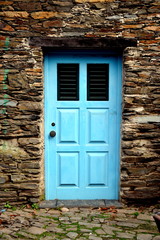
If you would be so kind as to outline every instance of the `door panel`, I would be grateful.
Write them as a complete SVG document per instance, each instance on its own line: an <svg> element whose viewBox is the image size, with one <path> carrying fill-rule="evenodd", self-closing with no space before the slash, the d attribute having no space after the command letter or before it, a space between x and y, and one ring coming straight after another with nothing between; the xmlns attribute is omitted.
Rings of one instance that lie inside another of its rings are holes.
<svg viewBox="0 0 160 240"><path fill-rule="evenodd" d="M106 143L108 142L108 133L107 129L108 123L108 110L106 109L87 109L88 111L88 117L86 127L88 128L87 132L88 132L87 142L88 144L90 143L94 144L93 143L97 144ZM105 132L104 130L105 128Z"/></svg>
<svg viewBox="0 0 160 240"><path fill-rule="evenodd" d="M120 130L121 84L121 66L119 57L100 53L86 53L77 52L73 53L66 52L62 53L48 53L45 57L45 171L46 193L46 199L50 200L55 199L118 199L119 179L119 152ZM50 131L56 131L56 137L50 137Z"/></svg>
<svg viewBox="0 0 160 240"><path fill-rule="evenodd" d="M79 167L78 168L79 162L79 154L76 152L61 152L63 153L58 153L58 162L59 182L58 186L60 187L67 186L65 187L69 186L78 187L78 183Z"/></svg>
<svg viewBox="0 0 160 240"><path fill-rule="evenodd" d="M108 156L107 152L99 152L101 153L95 152L89 152L87 153L88 169L88 186L94 186L98 187L107 186L107 168Z"/></svg>
<svg viewBox="0 0 160 240"><path fill-rule="evenodd" d="M59 128L58 133L59 131L58 137L59 135L58 143L56 144L62 144L67 143L65 144L73 143L71 144L77 143L78 145L79 139L79 109L72 109L66 108L68 109L57 109L58 120Z"/></svg>

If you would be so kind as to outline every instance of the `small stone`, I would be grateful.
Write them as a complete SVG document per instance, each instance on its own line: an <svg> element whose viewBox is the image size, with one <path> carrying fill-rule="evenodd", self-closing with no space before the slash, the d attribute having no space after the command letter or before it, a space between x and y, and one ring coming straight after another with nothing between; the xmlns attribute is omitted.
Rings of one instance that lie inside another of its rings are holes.
<svg viewBox="0 0 160 240"><path fill-rule="evenodd" d="M2 228L0 231L1 233L10 234L12 233L10 232L14 232L8 228Z"/></svg>
<svg viewBox="0 0 160 240"><path fill-rule="evenodd" d="M102 240L102 238L100 237L93 236L89 236L89 239L92 240Z"/></svg>
<svg viewBox="0 0 160 240"><path fill-rule="evenodd" d="M2 11L0 15L3 16L11 18L28 18L29 14L25 11L4 11L3 13Z"/></svg>
<svg viewBox="0 0 160 240"><path fill-rule="evenodd" d="M138 234L137 236L137 240L152 240L153 235L149 234Z"/></svg>
<svg viewBox="0 0 160 240"><path fill-rule="evenodd" d="M32 223L32 224L34 227L43 228L44 224L45 223L35 221L35 222Z"/></svg>
<svg viewBox="0 0 160 240"><path fill-rule="evenodd" d="M144 220L148 221L146 220L153 221L153 217L146 214L139 214L137 217L137 219Z"/></svg>
<svg viewBox="0 0 160 240"><path fill-rule="evenodd" d="M39 12L35 12L31 13L32 18L37 19L46 19L50 18L55 17L57 16L57 12L48 12L42 11L44 12L37 11Z"/></svg>
<svg viewBox="0 0 160 240"><path fill-rule="evenodd" d="M54 227L51 226L52 227L48 226L50 227L47 227L47 231L48 231L56 233L64 233L64 230L62 228Z"/></svg>
<svg viewBox="0 0 160 240"><path fill-rule="evenodd" d="M2 176L4 177L0 177L0 184L2 184L8 181L9 179L9 177L7 176Z"/></svg>
<svg viewBox="0 0 160 240"><path fill-rule="evenodd" d="M35 236L32 236L31 234L21 231L20 232L16 232L20 235L21 235L27 239L35 239ZM16 238L17 238L17 235L15 234L11 235Z"/></svg>
<svg viewBox="0 0 160 240"><path fill-rule="evenodd" d="M78 236L78 234L74 232L69 232L67 235L69 238L74 239Z"/></svg>
<svg viewBox="0 0 160 240"><path fill-rule="evenodd" d="M83 233L91 233L93 231L90 229L81 229L80 231Z"/></svg>
<svg viewBox="0 0 160 240"><path fill-rule="evenodd" d="M63 212L69 212L69 209L64 207L62 207L61 210Z"/></svg>
<svg viewBox="0 0 160 240"><path fill-rule="evenodd" d="M78 221L82 219L83 218L79 217L73 216L74 217L70 217L71 222L73 220Z"/></svg>
<svg viewBox="0 0 160 240"><path fill-rule="evenodd" d="M32 234L39 235L45 232L46 232L46 230L41 228L35 227L31 227L26 231Z"/></svg>
<svg viewBox="0 0 160 240"><path fill-rule="evenodd" d="M135 233L133 234L125 232L119 232L115 235L117 235L117 237L121 238L130 239L134 239ZM138 239L141 240L143 239ZM146 240L146 239L145 238L145 240Z"/></svg>
<svg viewBox="0 0 160 240"><path fill-rule="evenodd" d="M5 235L5 240L14 240L15 238L14 239L9 235Z"/></svg>
<svg viewBox="0 0 160 240"><path fill-rule="evenodd" d="M152 239L155 240L160 240L160 236L156 236Z"/></svg>
<svg viewBox="0 0 160 240"><path fill-rule="evenodd" d="M73 231L77 231L77 226L73 227L68 228L67 226L67 231L70 231L68 232Z"/></svg>
<svg viewBox="0 0 160 240"><path fill-rule="evenodd" d="M15 220L16 222L21 224L27 226L29 225L29 221L28 221L23 217L19 216L15 218Z"/></svg>
<svg viewBox="0 0 160 240"><path fill-rule="evenodd" d="M113 227L105 225L106 226L102 226L102 228L105 232L107 234L112 235L115 233L112 231L121 231L121 229L120 229L117 227L118 228L114 227Z"/></svg>
<svg viewBox="0 0 160 240"><path fill-rule="evenodd" d="M106 232L101 229L97 229L95 232L100 235L104 235L105 233Z"/></svg>
<svg viewBox="0 0 160 240"><path fill-rule="evenodd" d="M63 240L70 240L70 238L63 238ZM53 238L52 237L52 239L53 239Z"/></svg>
<svg viewBox="0 0 160 240"><path fill-rule="evenodd" d="M87 223L89 222L85 223L87 222L79 222L79 225L81 225L85 226L89 228L94 228L95 227L100 228L101 226L101 224Z"/></svg>
<svg viewBox="0 0 160 240"><path fill-rule="evenodd" d="M45 28L48 27L53 27L51 28L56 27L62 27L63 26L63 22L59 20L54 20L56 21L45 21L43 24L43 25Z"/></svg>
<svg viewBox="0 0 160 240"><path fill-rule="evenodd" d="M69 217L61 217L60 216L59 221L68 221L69 219Z"/></svg>
<svg viewBox="0 0 160 240"><path fill-rule="evenodd" d="M42 239L45 240L52 240L57 238L54 238L53 234L52 236L47 236L44 238ZM69 240L70 240L70 239L69 238Z"/></svg>
<svg viewBox="0 0 160 240"><path fill-rule="evenodd" d="M108 2L112 2L115 0L97 0L99 1L95 0L75 0L75 2L80 3L88 2L92 3L96 2L94 3L99 2L103 2L101 3L105 2L103 3Z"/></svg>
<svg viewBox="0 0 160 240"><path fill-rule="evenodd" d="M3 30L8 31L14 31L14 29L9 25L5 25L7 26L3 27Z"/></svg>
<svg viewBox="0 0 160 240"><path fill-rule="evenodd" d="M115 225L121 226L133 228L137 228L139 224L127 222L117 222L117 224Z"/></svg>
<svg viewBox="0 0 160 240"><path fill-rule="evenodd" d="M18 102L14 100L15 101L11 100L5 99L4 100L0 100L0 104L1 106L5 106L16 107L18 103Z"/></svg>

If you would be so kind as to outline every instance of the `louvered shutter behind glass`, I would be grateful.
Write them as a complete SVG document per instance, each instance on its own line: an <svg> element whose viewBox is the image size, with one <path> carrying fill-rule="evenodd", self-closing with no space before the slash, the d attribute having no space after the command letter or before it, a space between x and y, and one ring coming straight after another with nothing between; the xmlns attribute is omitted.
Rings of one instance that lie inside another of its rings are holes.
<svg viewBox="0 0 160 240"><path fill-rule="evenodd" d="M79 100L79 64L59 64L57 65L58 75L58 100L66 101L69 100Z"/></svg>
<svg viewBox="0 0 160 240"><path fill-rule="evenodd" d="M109 74L109 65L107 64L88 64L87 67L87 100L100 101L108 101L109 99L109 85L108 87L109 81L108 82Z"/></svg>

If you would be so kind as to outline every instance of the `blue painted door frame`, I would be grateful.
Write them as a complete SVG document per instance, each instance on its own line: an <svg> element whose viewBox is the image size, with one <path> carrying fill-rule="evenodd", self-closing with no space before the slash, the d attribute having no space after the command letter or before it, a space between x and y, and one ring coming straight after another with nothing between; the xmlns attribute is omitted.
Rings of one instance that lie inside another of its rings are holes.
<svg viewBox="0 0 160 240"><path fill-rule="evenodd" d="M73 52L50 52L45 55L45 135L45 190L46 200L61 199L119 199L119 176L120 154L120 133L121 111L121 92L122 64L121 57L116 55L99 52L89 52L85 53L71 51ZM108 101L87 101L87 64L109 64L109 97ZM57 100L57 68L58 64L78 64L79 68L79 100L75 101L61 101ZM50 136L51 131L57 132L55 137ZM54 127L52 123L56 123Z"/></svg>

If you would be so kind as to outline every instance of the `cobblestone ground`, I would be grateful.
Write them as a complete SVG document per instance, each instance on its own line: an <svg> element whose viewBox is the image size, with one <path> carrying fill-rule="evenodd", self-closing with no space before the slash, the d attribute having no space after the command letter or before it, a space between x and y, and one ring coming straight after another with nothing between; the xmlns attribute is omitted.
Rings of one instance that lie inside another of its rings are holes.
<svg viewBox="0 0 160 240"><path fill-rule="evenodd" d="M96 209L88 208L66 208L64 207L60 209L44 209L36 210L27 208L14 210L8 209L0 214L0 239L6 239L10 240L17 239L33 239L37 240L41 239L45 240L60 239L67 240L74 239L83 240L81 239L98 240L117 239L124 240L128 239L137 240L160 240L160 236L157 228L152 216L153 215L152 211L129 208L121 209L117 209L113 207Z"/></svg>

